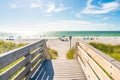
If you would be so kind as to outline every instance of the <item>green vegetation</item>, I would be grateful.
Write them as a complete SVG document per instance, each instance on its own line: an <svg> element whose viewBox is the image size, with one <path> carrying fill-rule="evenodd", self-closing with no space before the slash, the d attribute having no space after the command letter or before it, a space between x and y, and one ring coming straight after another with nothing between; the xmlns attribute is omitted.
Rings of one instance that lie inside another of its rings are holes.
<svg viewBox="0 0 120 80"><path fill-rule="evenodd" d="M16 44L12 42L6 42L2 40L0 40L0 54L3 53L7 52L14 49L19 48L26 45L26 44L21 43L17 44Z"/></svg>
<svg viewBox="0 0 120 80"><path fill-rule="evenodd" d="M120 61L120 45L116 45L106 44L100 43L90 42L89 44L98 49L102 51L108 55L119 61Z"/></svg>
<svg viewBox="0 0 120 80"><path fill-rule="evenodd" d="M58 53L56 50L49 48L48 49L51 59L57 59Z"/></svg>
<svg viewBox="0 0 120 80"><path fill-rule="evenodd" d="M75 52L74 47L73 47L70 49L69 50L66 55L66 58L69 59L74 59L74 50Z"/></svg>
<svg viewBox="0 0 120 80"><path fill-rule="evenodd" d="M12 42L6 42L2 40L0 40L0 54L7 52L14 49L19 48L26 45L26 44L21 43L17 44L16 44ZM0 70L0 74L6 71L16 65L21 61L26 58L24 56L16 60L10 64L1 69ZM17 72L12 76L11 77L9 80L10 80L18 74L18 72L22 71L20 70Z"/></svg>

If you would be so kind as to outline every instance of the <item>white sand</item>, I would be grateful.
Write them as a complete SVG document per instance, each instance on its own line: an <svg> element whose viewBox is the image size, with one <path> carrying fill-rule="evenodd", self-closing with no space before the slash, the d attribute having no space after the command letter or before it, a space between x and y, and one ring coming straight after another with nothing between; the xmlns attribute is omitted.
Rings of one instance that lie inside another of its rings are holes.
<svg viewBox="0 0 120 80"><path fill-rule="evenodd" d="M9 42L13 42L17 44L22 43L31 43L41 40L39 39L18 39L14 40L5 40L3 41Z"/></svg>
<svg viewBox="0 0 120 80"><path fill-rule="evenodd" d="M92 40L88 39L90 40L84 40L87 42L97 42L106 44L119 45L120 45L120 37L89 37L94 39ZM82 39L83 39L83 38L82 37Z"/></svg>
<svg viewBox="0 0 120 80"><path fill-rule="evenodd" d="M66 54L69 49L70 49L70 42L68 41L62 41L58 39L49 39L47 42L48 47L52 48L58 51L58 56L60 56L56 59L64 59L65 61L66 57ZM71 46L74 46L75 42L75 40L70 41L72 42L72 45Z"/></svg>
<svg viewBox="0 0 120 80"><path fill-rule="evenodd" d="M86 38L85 41L88 42L98 42L108 44L114 44L112 45L120 44L120 37L73 37L73 41L77 40L78 39L82 39ZM19 40L14 40L10 42L21 43L31 43L39 40L41 39L17 39ZM53 42L56 40L58 40L58 38L56 37L51 37L50 39L50 37L47 39L51 40L55 40L51 42L54 44ZM6 40L4 41L8 41L10 40ZM90 39L93 38L93 40Z"/></svg>

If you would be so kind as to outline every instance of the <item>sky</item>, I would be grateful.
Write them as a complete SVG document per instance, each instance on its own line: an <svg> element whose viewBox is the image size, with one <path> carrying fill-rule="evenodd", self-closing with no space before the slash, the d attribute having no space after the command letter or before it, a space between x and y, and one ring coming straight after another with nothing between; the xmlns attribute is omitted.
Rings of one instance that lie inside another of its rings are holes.
<svg viewBox="0 0 120 80"><path fill-rule="evenodd" d="M120 31L120 0L0 0L0 32L27 32L35 32L54 31Z"/></svg>

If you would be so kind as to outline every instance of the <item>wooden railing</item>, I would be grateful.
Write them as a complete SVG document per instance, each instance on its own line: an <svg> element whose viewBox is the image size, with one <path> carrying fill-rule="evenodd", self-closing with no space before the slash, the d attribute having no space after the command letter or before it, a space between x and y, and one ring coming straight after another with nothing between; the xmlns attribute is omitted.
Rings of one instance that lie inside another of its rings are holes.
<svg viewBox="0 0 120 80"><path fill-rule="evenodd" d="M83 41L81 40L79 40L76 44L76 55L75 55L78 61L82 67L83 70L86 75L87 79L90 80L120 80L120 62L119 62L114 59L110 57L104 53L94 48Z"/></svg>
<svg viewBox="0 0 120 80"><path fill-rule="evenodd" d="M29 80L36 70L45 59L50 59L50 57L49 57L47 49L45 40L41 40L41 41L36 42L28 45L22 48L6 53L5 53L2 55L0 55L0 80L22 80L20 79L25 80Z"/></svg>

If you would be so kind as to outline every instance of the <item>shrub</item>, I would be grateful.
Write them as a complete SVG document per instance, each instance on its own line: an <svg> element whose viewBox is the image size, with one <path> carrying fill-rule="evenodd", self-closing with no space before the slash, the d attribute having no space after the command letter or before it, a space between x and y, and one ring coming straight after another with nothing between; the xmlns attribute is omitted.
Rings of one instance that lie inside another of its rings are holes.
<svg viewBox="0 0 120 80"><path fill-rule="evenodd" d="M90 42L89 44L98 49L110 56L119 61L120 61L120 45L116 45L106 44L100 43Z"/></svg>
<svg viewBox="0 0 120 80"><path fill-rule="evenodd" d="M21 44L16 44L12 42L6 42L2 40L0 40L0 54L3 53L7 52L14 49L21 47L26 45L27 44L19 43Z"/></svg>
<svg viewBox="0 0 120 80"><path fill-rule="evenodd" d="M74 47L73 47L70 49L69 50L66 54L66 58L69 59L74 59L74 50L75 52Z"/></svg>
<svg viewBox="0 0 120 80"><path fill-rule="evenodd" d="M55 49L48 48L49 54L52 60L53 59L57 59L58 53Z"/></svg>

